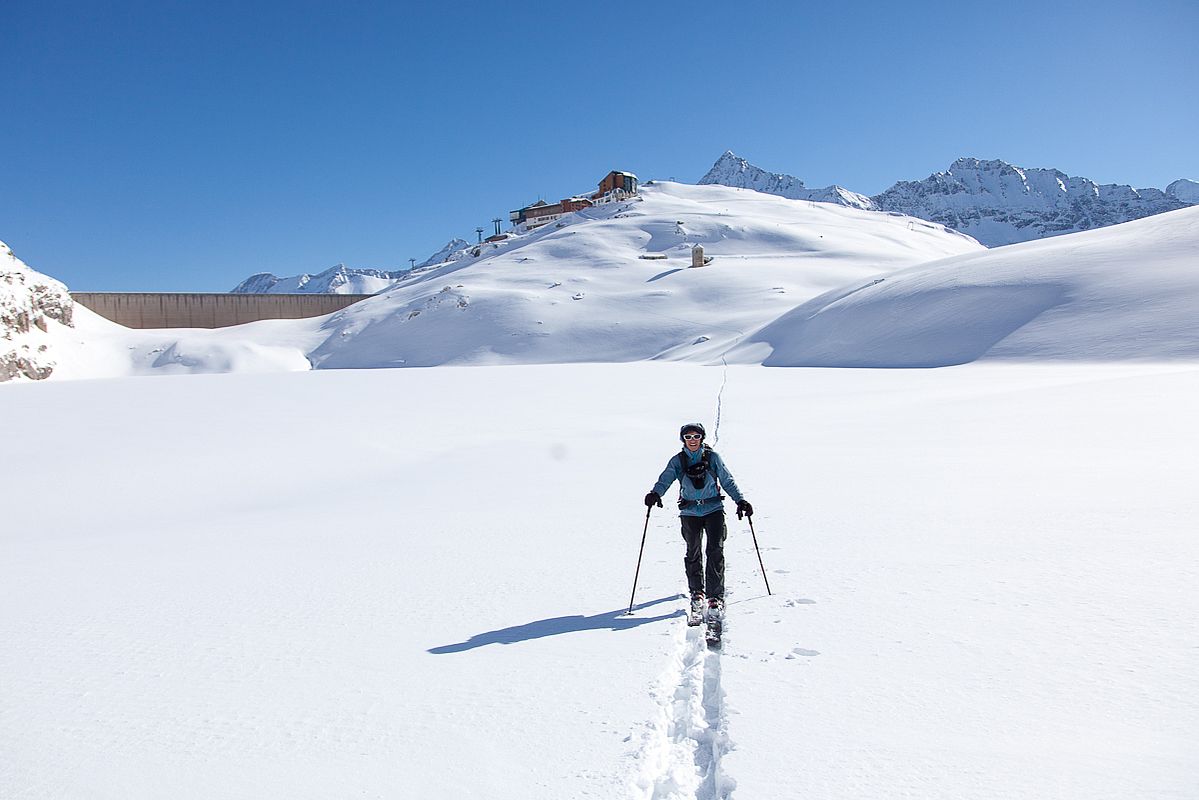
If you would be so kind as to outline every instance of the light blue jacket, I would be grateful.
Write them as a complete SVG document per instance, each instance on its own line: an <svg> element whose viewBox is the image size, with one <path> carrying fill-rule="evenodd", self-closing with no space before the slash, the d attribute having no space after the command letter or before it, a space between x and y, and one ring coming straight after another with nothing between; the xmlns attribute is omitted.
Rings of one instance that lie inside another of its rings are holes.
<svg viewBox="0 0 1199 800"><path fill-rule="evenodd" d="M680 455L687 460L688 465L696 464L702 459L703 447L694 454L684 449L680 454L673 455L652 490L662 497L675 481L679 481L681 489L681 496L684 500L699 501L680 510L680 516L703 516L722 509L722 503L718 500L719 488L723 488L736 503L744 499L733 477L716 451L709 451L709 468L705 473L703 486L697 489L680 465Z"/></svg>

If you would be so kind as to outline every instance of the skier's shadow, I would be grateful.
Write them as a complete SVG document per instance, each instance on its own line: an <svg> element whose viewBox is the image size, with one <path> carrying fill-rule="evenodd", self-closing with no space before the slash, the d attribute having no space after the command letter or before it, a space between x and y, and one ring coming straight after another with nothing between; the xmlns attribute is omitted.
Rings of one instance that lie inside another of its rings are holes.
<svg viewBox="0 0 1199 800"><path fill-rule="evenodd" d="M572 632L607 629L620 631L685 615L681 609L665 614L648 617L629 616L626 608L590 616L576 615L551 618L478 634L463 642L431 648L427 652L434 654L448 654L461 652L491 644L510 644ZM634 611L678 599L680 595L671 595L635 605Z"/></svg>

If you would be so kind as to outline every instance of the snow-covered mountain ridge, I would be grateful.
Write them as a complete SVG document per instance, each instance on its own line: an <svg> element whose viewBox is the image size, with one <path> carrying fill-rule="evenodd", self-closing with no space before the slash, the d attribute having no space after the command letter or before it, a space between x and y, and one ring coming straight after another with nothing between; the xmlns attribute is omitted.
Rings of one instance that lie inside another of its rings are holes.
<svg viewBox="0 0 1199 800"><path fill-rule="evenodd" d="M365 268L350 268L341 263L315 275L304 273L296 276L280 277L270 273L258 273L246 279L233 289L230 293L249 294L310 294L372 294L391 285L405 274L403 270L389 271Z"/></svg>
<svg viewBox="0 0 1199 800"><path fill-rule="evenodd" d="M988 247L992 247L1103 227L1174 210L1199 203L1199 183L1183 179L1171 183L1165 191L1155 188L1135 189L1128 185L1101 184L1052 169L1026 169L1003 161L960 158L944 170L919 181L902 181L871 198L834 186L821 190L807 190L800 179L777 173L769 173L726 151L700 182L736 186L783 196L831 202L858 208L900 213L935 222L970 235Z"/></svg>
<svg viewBox="0 0 1199 800"><path fill-rule="evenodd" d="M382 270L367 268L353 268L340 264L315 275L304 273L293 276L281 277L268 272L255 274L246 279L233 289L230 293L281 293L286 294L303 293L374 294L387 288L408 275L410 270ZM422 268L457 260L465 256L471 245L463 239L454 238L415 268Z"/></svg>
<svg viewBox="0 0 1199 800"><path fill-rule="evenodd" d="M793 199L832 203L865 210L873 210L875 206L871 198L848 190L840 186L833 185L820 189L808 189L800 178L780 173L770 173L737 156L727 150L698 182L701 186L715 184L739 188L745 188Z"/></svg>
<svg viewBox="0 0 1199 800"><path fill-rule="evenodd" d="M1128 185L1098 184L1083 177L1071 177L1056 169L1025 169L998 160L957 159L946 171L936 173L921 181L901 181L872 199L880 210L908 214L940 223L970 235L991 247L1104 227L1183 208L1192 203L1155 188L1135 189ZM1179 180L1171 185L1177 191L1185 185Z"/></svg>

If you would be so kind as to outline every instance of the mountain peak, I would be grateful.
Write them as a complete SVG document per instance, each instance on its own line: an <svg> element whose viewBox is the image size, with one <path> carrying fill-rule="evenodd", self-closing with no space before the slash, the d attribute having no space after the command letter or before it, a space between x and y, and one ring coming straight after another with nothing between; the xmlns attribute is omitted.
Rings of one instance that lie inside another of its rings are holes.
<svg viewBox="0 0 1199 800"><path fill-rule="evenodd" d="M835 185L819 189L808 189L802 179L782 173L769 173L735 154L730 150L726 150L704 177L700 179L699 184L716 184L737 188L749 189L786 198L824 202L855 208L868 210L873 208L873 203L869 198Z"/></svg>
<svg viewBox="0 0 1199 800"><path fill-rule="evenodd" d="M718 184L738 188L745 188L795 199L806 199L799 196L804 194L805 184L800 178L780 173L769 173L735 154L730 150L726 150L714 164L712 168L698 181L699 185Z"/></svg>

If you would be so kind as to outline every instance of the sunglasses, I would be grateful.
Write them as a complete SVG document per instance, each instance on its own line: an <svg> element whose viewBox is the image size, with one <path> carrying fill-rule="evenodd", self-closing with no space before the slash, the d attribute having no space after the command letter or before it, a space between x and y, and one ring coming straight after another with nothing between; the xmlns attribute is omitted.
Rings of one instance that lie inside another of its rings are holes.
<svg viewBox="0 0 1199 800"><path fill-rule="evenodd" d="M693 433L688 433L684 434L682 438L687 441L698 440L703 440L703 434Z"/></svg>

